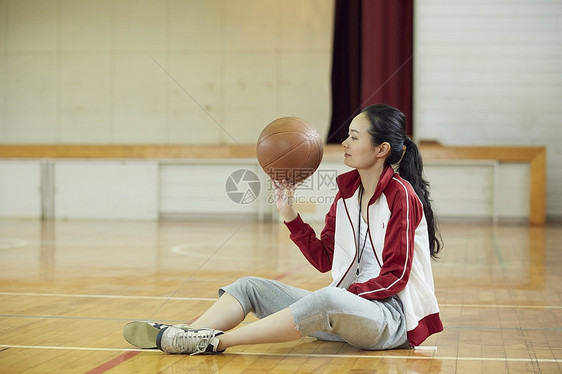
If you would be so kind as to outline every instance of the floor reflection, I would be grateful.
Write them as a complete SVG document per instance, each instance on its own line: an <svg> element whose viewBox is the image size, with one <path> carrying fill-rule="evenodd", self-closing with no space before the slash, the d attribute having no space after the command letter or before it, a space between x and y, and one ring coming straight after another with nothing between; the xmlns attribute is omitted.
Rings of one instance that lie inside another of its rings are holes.
<svg viewBox="0 0 562 374"><path fill-rule="evenodd" d="M39 257L39 277L40 281L49 281L53 280L55 275L56 259L55 255L56 253L56 247L55 240L56 242L55 231L56 221L49 219L41 219L40 232Z"/></svg>

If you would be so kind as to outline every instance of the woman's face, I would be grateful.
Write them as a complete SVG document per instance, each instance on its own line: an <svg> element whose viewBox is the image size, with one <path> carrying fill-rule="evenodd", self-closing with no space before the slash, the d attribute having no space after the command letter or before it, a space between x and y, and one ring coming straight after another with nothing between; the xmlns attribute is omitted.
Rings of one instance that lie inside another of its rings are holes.
<svg viewBox="0 0 562 374"><path fill-rule="evenodd" d="M373 166L377 158L377 147L372 145L372 138L368 131L370 123L366 113L359 113L352 121L349 127L348 138L341 143L345 149L344 162L347 166L358 169L367 169Z"/></svg>

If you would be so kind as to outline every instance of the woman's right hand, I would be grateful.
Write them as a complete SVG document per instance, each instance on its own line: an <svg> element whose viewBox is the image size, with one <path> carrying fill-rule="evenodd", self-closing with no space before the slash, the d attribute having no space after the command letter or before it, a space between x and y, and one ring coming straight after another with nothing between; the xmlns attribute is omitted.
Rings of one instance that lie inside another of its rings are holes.
<svg viewBox="0 0 562 374"><path fill-rule="evenodd" d="M280 181L276 181L271 178L271 182L274 188L275 192L275 200L276 206L281 218L286 222L289 222L293 220L297 217L297 213L293 206L294 198L295 186L285 180Z"/></svg>

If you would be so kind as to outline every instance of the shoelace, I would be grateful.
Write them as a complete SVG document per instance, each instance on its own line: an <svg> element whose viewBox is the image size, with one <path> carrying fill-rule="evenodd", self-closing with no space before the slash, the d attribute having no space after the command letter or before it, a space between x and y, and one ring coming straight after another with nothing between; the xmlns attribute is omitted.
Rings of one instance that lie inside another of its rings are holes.
<svg viewBox="0 0 562 374"><path fill-rule="evenodd" d="M190 354L194 355L200 353L204 353L210 342L215 336L215 331L184 331L183 333L179 333L174 336L172 340L172 346L179 351L192 353Z"/></svg>

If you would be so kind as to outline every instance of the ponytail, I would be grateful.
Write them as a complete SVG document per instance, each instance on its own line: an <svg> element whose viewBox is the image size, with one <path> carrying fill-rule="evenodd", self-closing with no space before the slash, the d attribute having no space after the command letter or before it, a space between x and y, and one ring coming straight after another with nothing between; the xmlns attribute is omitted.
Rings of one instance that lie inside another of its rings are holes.
<svg viewBox="0 0 562 374"><path fill-rule="evenodd" d="M442 247L442 242L437 228L436 221L431 205L431 201L429 197L429 182L423 178L423 161L421 155L417 146L409 137L405 137L404 144L404 152L398 167L398 172L401 177L409 182L422 202L428 230L430 253L432 258L436 259L438 253Z"/></svg>
<svg viewBox="0 0 562 374"><path fill-rule="evenodd" d="M376 104L368 107L363 110L367 115L371 124L368 131L372 138L372 142L375 146L387 141L390 145L391 149L391 153L385 161L390 165L394 165L398 164L397 170L400 176L411 184L422 203L427 224L429 239L430 254L432 258L436 259L438 253L443 246L437 227L429 196L429 184L423 177L423 165L422 158L417 146L410 138L405 135L406 121L405 115L399 110L388 105L380 104Z"/></svg>

